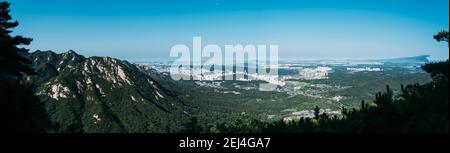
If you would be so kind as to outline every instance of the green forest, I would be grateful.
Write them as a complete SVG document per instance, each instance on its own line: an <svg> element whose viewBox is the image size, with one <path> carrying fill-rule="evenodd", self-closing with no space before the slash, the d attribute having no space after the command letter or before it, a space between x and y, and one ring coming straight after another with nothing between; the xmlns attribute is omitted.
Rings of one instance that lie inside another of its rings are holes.
<svg viewBox="0 0 450 153"><path fill-rule="evenodd" d="M433 81L423 84L416 84L402 85L400 93L393 93L391 87L387 84L385 90L377 93L374 101L361 101L359 108L341 108L342 116L335 116L319 113L321 108L317 105L313 108L315 112L314 118L302 118L298 120L288 121L281 120L273 121L261 121L244 112L238 115L235 120L229 120L217 123L212 126L205 126L194 114L175 132L188 133L449 133L449 121L448 72L449 60L441 62L434 62L423 65L422 69L430 75ZM35 95L36 87L24 82L26 77L38 74L30 65L34 62L24 56L30 51L25 48L33 39L25 37L12 35L13 29L20 24L16 21L12 21L8 2L0 2L0 119L2 123L0 131L4 133L43 133L54 132L55 125L51 123L50 118L43 102ZM449 37L448 31L442 31L431 37L439 42L448 43ZM68 129L73 132L83 132L78 129ZM165 126L176 126L169 123ZM166 115L162 112L161 116Z"/></svg>

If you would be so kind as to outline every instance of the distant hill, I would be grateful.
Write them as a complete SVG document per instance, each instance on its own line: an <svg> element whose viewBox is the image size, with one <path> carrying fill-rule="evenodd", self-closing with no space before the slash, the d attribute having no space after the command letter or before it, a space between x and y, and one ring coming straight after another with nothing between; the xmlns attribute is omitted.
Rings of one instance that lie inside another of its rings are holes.
<svg viewBox="0 0 450 153"><path fill-rule="evenodd" d="M124 61L108 57L93 57L87 58L72 51L59 54L49 51L37 51L29 54L29 59L33 60L33 67L39 74L31 77L27 77L26 80L37 87L36 93L45 104L47 109L56 128L54 132L166 132L175 132L180 130L180 121L185 119L190 109L177 98L177 94L161 84L170 84L161 80L158 73L152 74L148 69L144 72L142 68Z"/></svg>
<svg viewBox="0 0 450 153"><path fill-rule="evenodd" d="M312 59L308 60L294 59L289 59L279 60L278 62L281 64L296 64L300 62L303 63L328 63L335 64L356 63L377 63L379 64L384 63L405 64L424 64L429 62L431 61L427 58L431 57L428 55L422 55L418 56L404 57L396 58L392 58L372 59L322 59Z"/></svg>
<svg viewBox="0 0 450 153"><path fill-rule="evenodd" d="M419 55L421 56L405 57L397 58L385 59L371 60L376 62L391 63L428 63L429 61L428 59L429 55Z"/></svg>

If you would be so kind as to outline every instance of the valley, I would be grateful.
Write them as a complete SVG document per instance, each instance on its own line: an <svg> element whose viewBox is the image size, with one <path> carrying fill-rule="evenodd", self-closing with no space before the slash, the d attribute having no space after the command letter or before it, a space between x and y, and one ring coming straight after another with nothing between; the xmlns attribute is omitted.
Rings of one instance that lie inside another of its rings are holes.
<svg viewBox="0 0 450 153"><path fill-rule="evenodd" d="M197 118L204 129L209 129L212 133L216 125L229 122L238 118L240 114L245 113L254 118L265 122L281 120L288 121L314 117L313 110L315 106L321 107L320 114L325 113L332 116L341 116L341 107L358 109L362 99L371 104L375 97L375 93L383 91L389 84L396 93L402 84L425 83L431 80L428 74L422 71L420 65L429 61L419 60L404 60L376 61L372 60L360 61L345 60L341 61L324 60L318 61L282 61L277 67L279 75L278 79L268 78L259 78L255 80L219 80L215 81L201 80L186 80L176 81L171 79L169 68L171 63L159 62L130 62L108 57L86 57L79 55L73 51L57 54L51 51L37 51L30 54L29 58L34 61L33 67L39 74L35 76L28 76L25 80L36 87L36 93L44 103L54 125L54 132L122 133L123 132L162 132L169 133L182 131L186 123L193 117ZM273 91L259 91L259 83L274 82L279 86ZM209 73L210 77L219 77L218 73ZM225 74L245 73L233 71ZM195 68L193 71L202 71Z"/></svg>
<svg viewBox="0 0 450 153"><path fill-rule="evenodd" d="M422 84L431 81L429 75L422 70L420 66L427 61L415 59L423 57L415 57L411 58L405 58L383 61L372 60L360 61L298 61L281 63L278 67L280 86L274 91L258 91L258 85L266 80L233 80L207 81L195 80L176 81L178 85L187 86L190 90L183 93L182 99L193 108L193 112L206 127L202 128L210 129L219 123L225 122L236 119L240 113L245 112L251 116L260 120L267 121L274 121L282 119L286 121L298 119L302 117L313 117L313 110L316 105L322 108L321 113L332 115L340 116L342 107L358 109L362 100L371 103L375 98L375 93L385 90L386 85L390 85L394 92L398 92L402 84L412 84L417 83ZM139 62L138 65L150 67L153 73L159 73L166 77L170 81L169 70L169 64L162 62ZM231 75L234 72L224 72ZM215 77L221 77L218 73ZM193 69L194 72L199 70Z"/></svg>

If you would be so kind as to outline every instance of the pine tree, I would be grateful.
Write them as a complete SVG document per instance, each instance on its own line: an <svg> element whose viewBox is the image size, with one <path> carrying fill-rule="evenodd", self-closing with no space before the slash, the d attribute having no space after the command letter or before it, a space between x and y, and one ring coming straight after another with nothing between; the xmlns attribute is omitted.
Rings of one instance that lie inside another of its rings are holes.
<svg viewBox="0 0 450 153"><path fill-rule="evenodd" d="M31 61L24 57L23 54L27 53L28 49L17 47L23 45L29 45L33 39L20 36L11 36L12 31L11 29L16 27L20 24L16 21L12 22L9 8L10 4L7 2L0 2L0 49L1 47L0 56L0 74L4 77L9 77L16 78L21 77L22 73L29 74L36 74L30 66Z"/></svg>
<svg viewBox="0 0 450 153"><path fill-rule="evenodd" d="M364 100L362 100L361 103L361 111L365 111L367 108Z"/></svg>
<svg viewBox="0 0 450 153"><path fill-rule="evenodd" d="M314 111L314 116L316 120L320 120L319 119L320 115L319 117L320 112L320 108L317 106L315 106Z"/></svg>
<svg viewBox="0 0 450 153"><path fill-rule="evenodd" d="M38 100L40 99L34 95L34 91L32 87L21 82L23 75L31 75L36 74L30 66L31 62L23 55L29 52L27 49L19 47L17 46L25 45L29 45L32 40L33 39L20 36L11 36L12 29L18 26L18 21L11 21L12 17L11 17L9 8L10 4L7 2L0 2L0 121L2 124L0 127L0 132L18 132L22 133L37 132L42 132L46 131L50 124L48 117L42 103Z"/></svg>
<svg viewBox="0 0 450 153"><path fill-rule="evenodd" d="M449 43L449 39L450 35L448 31L444 30L439 32L435 35L434 34L434 39L435 39L439 42L444 41L448 43Z"/></svg>

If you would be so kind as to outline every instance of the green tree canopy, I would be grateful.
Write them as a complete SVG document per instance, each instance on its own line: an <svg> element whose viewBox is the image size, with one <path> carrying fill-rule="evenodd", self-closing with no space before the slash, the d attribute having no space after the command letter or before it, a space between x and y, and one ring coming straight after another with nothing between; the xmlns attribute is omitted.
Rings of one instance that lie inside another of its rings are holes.
<svg viewBox="0 0 450 153"><path fill-rule="evenodd" d="M11 22L12 18L9 12L10 3L6 2L0 2L0 49L1 47L0 54L0 74L3 76L20 76L24 73L29 75L31 74L35 74L34 70L28 65L32 62L23 56L24 53L28 52L28 49L18 46L25 45L29 45L32 40L31 38L27 38L20 36L11 36L12 30L20 24L16 21L12 21Z"/></svg>

